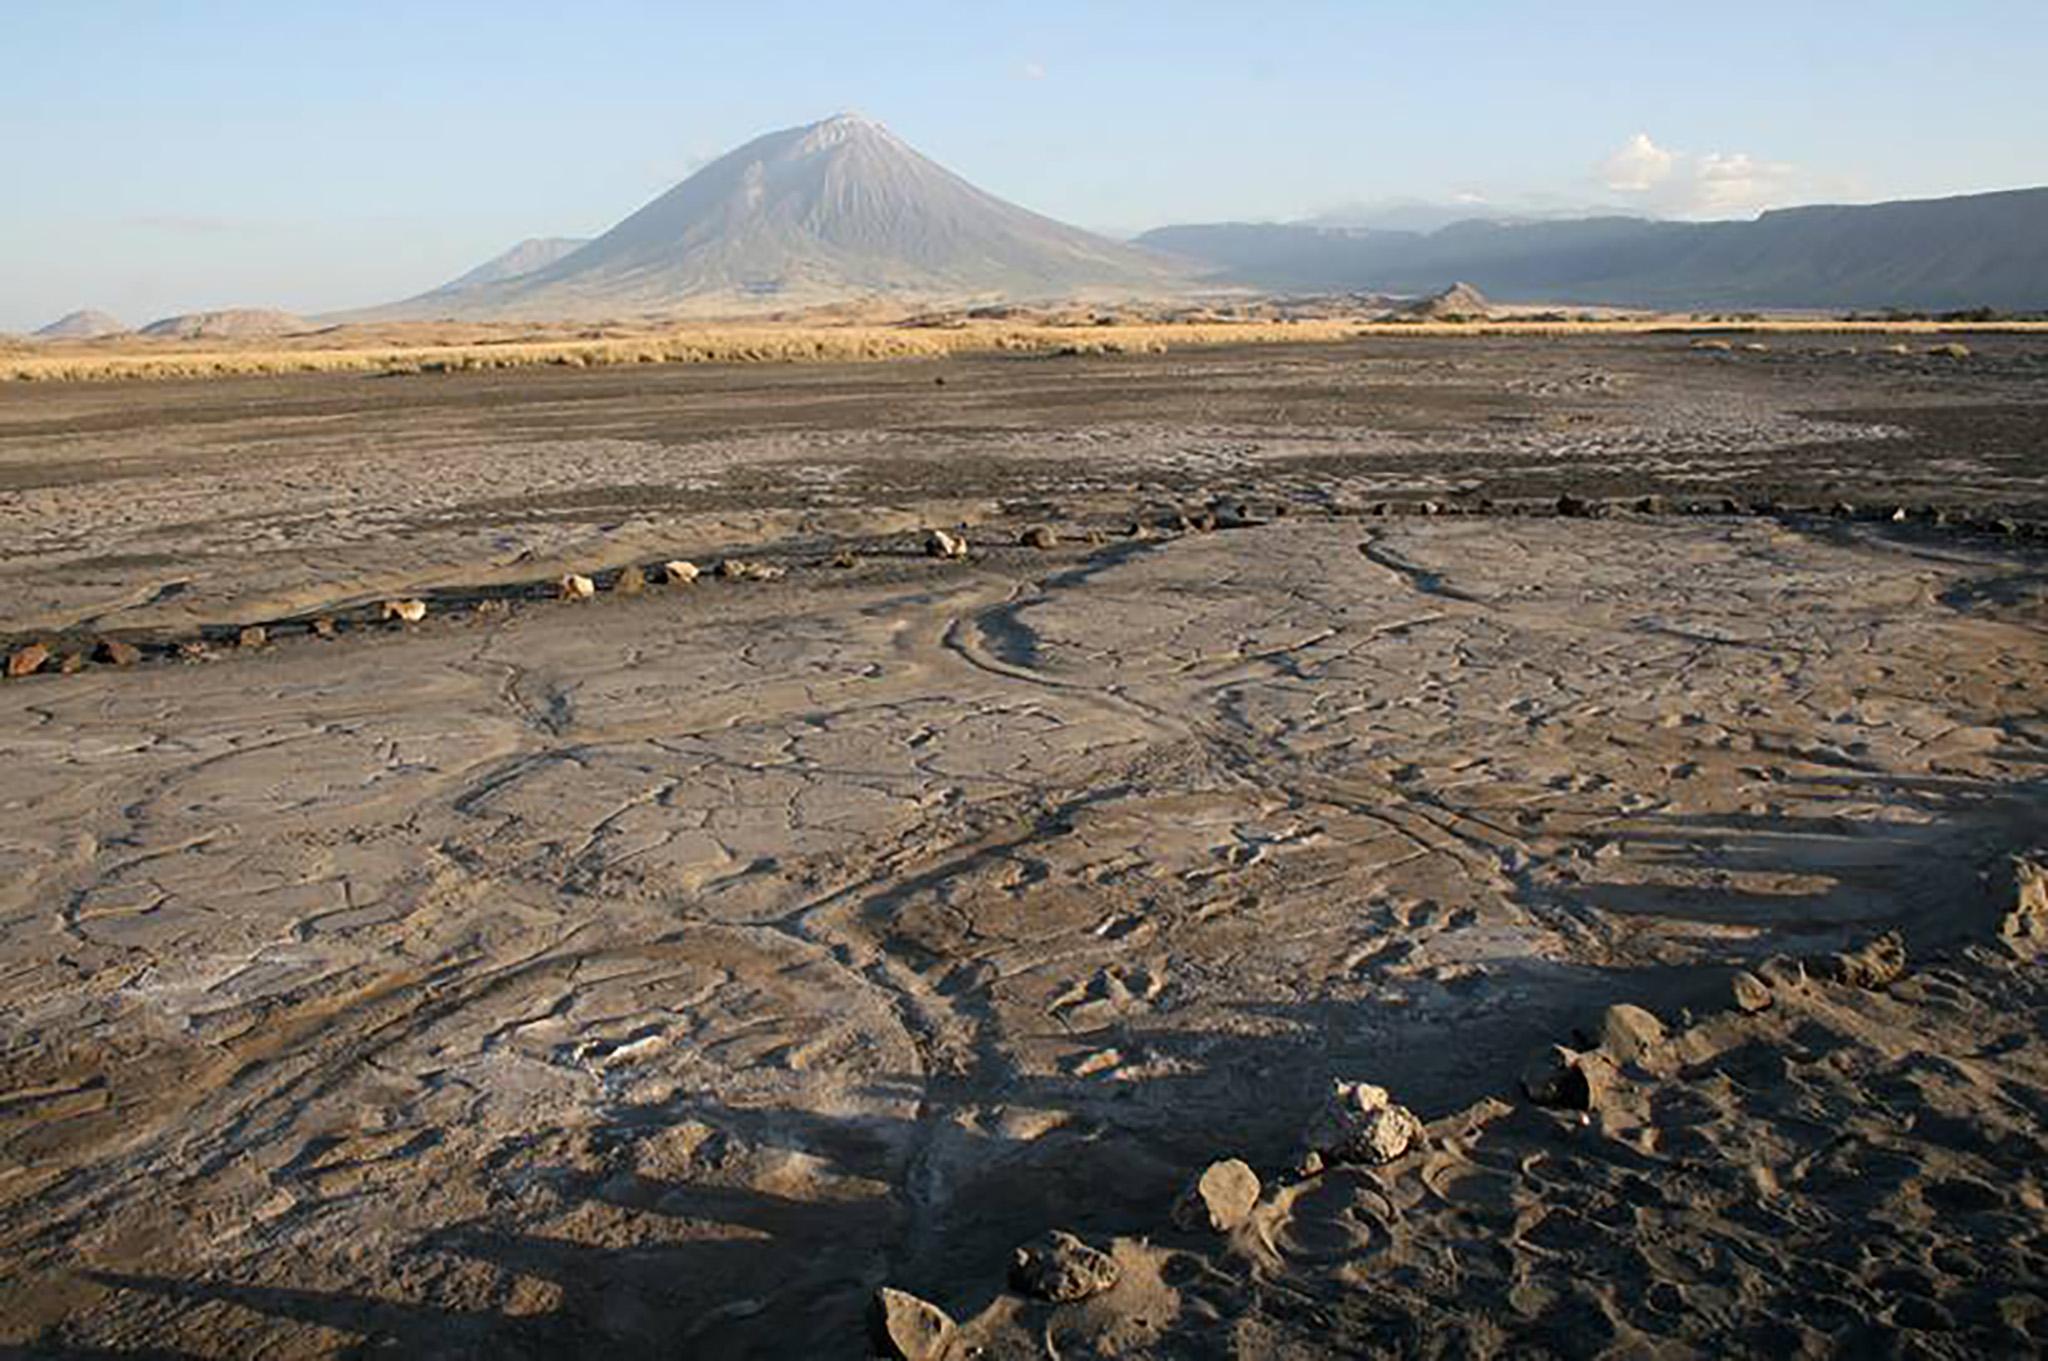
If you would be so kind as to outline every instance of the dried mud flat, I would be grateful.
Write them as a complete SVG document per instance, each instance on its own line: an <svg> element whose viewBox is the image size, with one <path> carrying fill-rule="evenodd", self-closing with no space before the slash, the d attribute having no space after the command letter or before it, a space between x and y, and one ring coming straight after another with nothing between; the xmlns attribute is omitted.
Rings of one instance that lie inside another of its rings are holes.
<svg viewBox="0 0 2048 1361"><path fill-rule="evenodd" d="M1812 346L1716 356L1656 339L1304 347L1301 352L815 369L304 380L0 392L0 635L67 648L216 638L200 659L33 675L0 687L0 1354L67 1356L860 1356L878 1287L943 1307L958 1356L2003 1354L2048 1342L2044 893L2014 860L2047 844L2043 519L2048 344L1997 339L1963 362ZM1379 1084L1426 1127L1385 1163L1302 1159L1333 1079ZM778 582L712 581L566 604L533 598L559 572L734 553L790 568ZM1197 1173L1236 1157L1263 1187L1221 1233L1172 1212ZM1105 1251L1060 1303L1011 1254L1055 1228ZM423 624L301 633L397 594L432 602ZM917 552L929 524L965 525L966 562ZM1599 518L1534 513L1561 494L1624 504ZM1573 1083L1523 1074L1554 1043ZM1052 550L1012 546L1036 522L1060 528ZM268 641L231 649L216 639L255 622ZM1718 513L1638 513L1638 496Z"/></svg>

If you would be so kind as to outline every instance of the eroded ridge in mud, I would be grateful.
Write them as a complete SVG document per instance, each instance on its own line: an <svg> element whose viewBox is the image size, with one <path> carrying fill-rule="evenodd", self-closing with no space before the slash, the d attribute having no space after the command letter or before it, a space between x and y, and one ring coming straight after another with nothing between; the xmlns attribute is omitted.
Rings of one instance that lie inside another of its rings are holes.
<svg viewBox="0 0 2048 1361"><path fill-rule="evenodd" d="M941 1302L991 1355L1031 1355L1055 1333L1076 1350L1390 1344L1418 1349L1472 1281L1471 1350L1598 1334L1705 1344L1730 1319L1755 1328L1794 1291L1882 1327L1956 1323L1960 1339L2031 1337L2043 1204L2032 1180L2043 1062L2033 975L1990 959L2012 852L2039 833L2048 682L2038 576L2006 546L1728 520L1421 519L1295 522L817 590L705 593L686 615L653 598L270 653L261 666L145 668L0 691L11 776L0 888L1 1249L6 1340L217 1355L403 1350L738 1355L856 1354L870 1294L885 1282ZM1837 949L1896 928L1919 971L1883 995L1815 981L1633 1079L1591 1124L1521 1108L1514 1083L1533 1045L1569 1036L1618 1001L1710 1025L1737 969ZM1415 1162L1292 1179L1302 1128L1336 1076L1379 1083L1434 1126ZM1054 1311L1005 1290L1011 1252L1052 1227L1113 1247L1124 1274L1111 1294ZM1241 1157L1272 1186L1250 1238L1172 1238L1166 1214L1192 1175L1217 1157ZM1831 1234L1883 1232L1893 1250L1801 1266ZM1818 1313L1787 1325L1791 1342L1835 1331ZM2012 1288L1961 1292L1966 1266ZM1875 1175L1886 1194L1859 1201L1841 1187ZM1596 1259L1613 1288L1572 1285Z"/></svg>

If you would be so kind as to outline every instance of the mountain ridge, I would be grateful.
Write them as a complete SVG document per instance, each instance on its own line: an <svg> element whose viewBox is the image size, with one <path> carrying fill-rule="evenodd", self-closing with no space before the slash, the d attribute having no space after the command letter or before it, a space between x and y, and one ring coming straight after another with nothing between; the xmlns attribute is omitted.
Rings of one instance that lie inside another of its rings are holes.
<svg viewBox="0 0 2048 1361"><path fill-rule="evenodd" d="M1255 223L1192 224L1153 229L1137 242L1203 264L1211 284L1261 288L1426 292L1463 278L1492 296L1534 301L1660 307L2003 309L2048 309L2048 187L1863 205L1809 205L1773 210L1751 221L1677 222L1619 216L1532 222L1461 221L1427 233Z"/></svg>

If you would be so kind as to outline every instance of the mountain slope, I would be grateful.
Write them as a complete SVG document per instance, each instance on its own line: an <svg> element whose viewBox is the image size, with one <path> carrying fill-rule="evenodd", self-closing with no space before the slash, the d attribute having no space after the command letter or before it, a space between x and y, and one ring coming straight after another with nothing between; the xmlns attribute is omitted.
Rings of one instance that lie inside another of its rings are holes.
<svg viewBox="0 0 2048 1361"><path fill-rule="evenodd" d="M452 280L433 292L446 292L499 282L518 277L550 265L588 243L590 238L550 237L536 237L526 239Z"/></svg>
<svg viewBox="0 0 2048 1361"><path fill-rule="evenodd" d="M763 136L722 157L580 248L517 278L453 286L378 310L376 315L553 318L689 309L804 305L873 295L918 300L986 297L1035 298L1169 292L1181 278L1174 263L1049 219L987 194L918 153L876 123L847 115Z"/></svg>
<svg viewBox="0 0 2048 1361"><path fill-rule="evenodd" d="M33 336L46 339L87 339L123 333L128 329L120 320L105 312L92 309L80 309L36 330Z"/></svg>
<svg viewBox="0 0 2048 1361"><path fill-rule="evenodd" d="M1459 277L1498 297L1658 307L1826 307L1953 309L1987 305L2016 311L2048 308L2048 188L1862 206L1818 206L1767 212L1754 221L1686 223L1617 218L1525 223L1462 222L1428 234L1248 224L1169 227L1145 234L1139 243L1206 263L1214 280L1269 288L1428 291Z"/></svg>

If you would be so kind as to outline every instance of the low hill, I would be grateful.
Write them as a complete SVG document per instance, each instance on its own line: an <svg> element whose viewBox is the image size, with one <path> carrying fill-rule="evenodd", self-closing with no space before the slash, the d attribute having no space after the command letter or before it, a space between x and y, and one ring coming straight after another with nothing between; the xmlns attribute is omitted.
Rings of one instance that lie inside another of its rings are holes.
<svg viewBox="0 0 2048 1361"><path fill-rule="evenodd" d="M92 309L81 309L70 313L40 328L33 333L35 337L45 339L88 339L124 333L129 329L120 320L105 312Z"/></svg>
<svg viewBox="0 0 2048 1361"><path fill-rule="evenodd" d="M139 334L150 337L182 339L242 339L275 336L311 329L311 323L290 313L265 309L228 309L176 315L155 321L141 328Z"/></svg>
<svg viewBox="0 0 2048 1361"><path fill-rule="evenodd" d="M1406 305L1402 310L1405 315L1431 320L1455 321L1486 319L1490 313L1490 304L1483 294L1469 284L1458 282L1439 292Z"/></svg>

